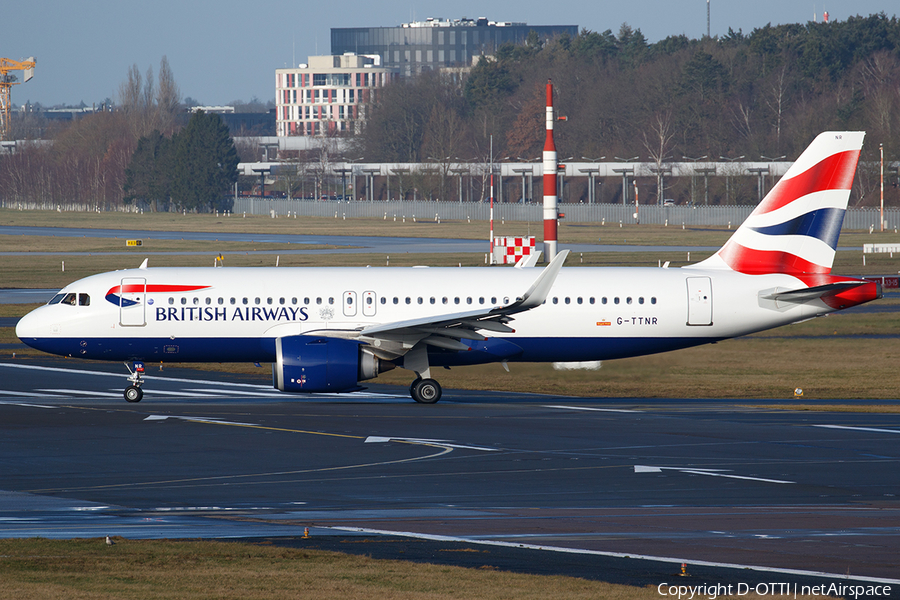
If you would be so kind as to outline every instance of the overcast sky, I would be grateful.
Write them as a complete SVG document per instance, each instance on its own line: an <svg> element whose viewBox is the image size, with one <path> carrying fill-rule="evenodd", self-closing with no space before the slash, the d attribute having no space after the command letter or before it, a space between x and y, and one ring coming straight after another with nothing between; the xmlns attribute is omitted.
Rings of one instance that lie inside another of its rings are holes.
<svg viewBox="0 0 900 600"><path fill-rule="evenodd" d="M162 56L166 55L182 94L209 106L254 98L264 101L274 99L274 70L305 61L309 55L330 54L330 28L342 27L391 26L432 16L450 19L463 17L522 22L534 25L576 25L581 29L618 32L622 22L642 31L651 43L678 33L695 39L706 33L706 0L594 0L506 1L424 0L388 8L373 0L315 1L306 0L253 2L194 0L95 0L83 3L58 0L13 0L4 3L0 56L20 61L33 55L38 60L34 79L12 89L12 101L16 106L30 100L48 106L60 104L99 103L108 98L115 101L129 68L136 64L143 75L151 67L156 74ZM747 33L766 24L805 23L827 10L831 20L846 20L848 16L885 12L889 17L898 14L898 0L844 0L841 4L799 0L711 0L711 31L714 36L726 33L729 27Z"/></svg>

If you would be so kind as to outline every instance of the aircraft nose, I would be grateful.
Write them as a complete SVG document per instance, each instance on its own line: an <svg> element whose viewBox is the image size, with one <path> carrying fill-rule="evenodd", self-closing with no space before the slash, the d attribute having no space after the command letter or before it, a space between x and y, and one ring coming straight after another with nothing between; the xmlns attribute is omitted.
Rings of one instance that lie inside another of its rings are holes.
<svg viewBox="0 0 900 600"><path fill-rule="evenodd" d="M39 336L39 330L40 318L37 314L40 310L40 308L32 311L20 318L16 325L15 331L18 338L24 342L28 339L32 339Z"/></svg>

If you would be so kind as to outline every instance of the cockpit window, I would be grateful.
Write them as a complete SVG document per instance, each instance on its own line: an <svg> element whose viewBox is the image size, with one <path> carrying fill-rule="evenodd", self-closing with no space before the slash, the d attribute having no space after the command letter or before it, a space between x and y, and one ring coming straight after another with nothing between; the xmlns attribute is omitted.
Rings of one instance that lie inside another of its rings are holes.
<svg viewBox="0 0 900 600"><path fill-rule="evenodd" d="M89 294L81 293L78 296L79 307L80 306L89 306L90 304L90 298Z"/></svg>
<svg viewBox="0 0 900 600"><path fill-rule="evenodd" d="M76 293L67 293L61 302L72 306L76 306Z"/></svg>
<svg viewBox="0 0 900 600"><path fill-rule="evenodd" d="M48 302L48 305L52 305L60 303L63 298L65 297L65 293L60 293L56 295Z"/></svg>

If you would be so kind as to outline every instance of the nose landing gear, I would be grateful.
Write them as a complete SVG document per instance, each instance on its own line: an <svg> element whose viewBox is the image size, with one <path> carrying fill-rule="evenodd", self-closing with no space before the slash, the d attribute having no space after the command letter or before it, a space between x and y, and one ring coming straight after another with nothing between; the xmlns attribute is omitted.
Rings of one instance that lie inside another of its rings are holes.
<svg viewBox="0 0 900 600"><path fill-rule="evenodd" d="M141 388L144 382L141 375L144 371L144 364L140 361L135 361L132 368L128 363L124 363L129 371L130 375L127 379L131 384L125 388L124 393L125 400L132 403L136 403L141 401L143 396L143 392Z"/></svg>

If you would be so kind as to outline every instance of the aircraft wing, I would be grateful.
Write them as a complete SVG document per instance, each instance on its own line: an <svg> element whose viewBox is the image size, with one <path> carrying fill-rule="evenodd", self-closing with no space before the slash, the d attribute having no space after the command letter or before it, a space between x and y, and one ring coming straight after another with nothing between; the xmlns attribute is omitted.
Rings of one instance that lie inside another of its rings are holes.
<svg viewBox="0 0 900 600"><path fill-rule="evenodd" d="M358 330L358 339L368 342L377 348L383 348L387 354L402 355L420 341L438 347L453 350L467 350L471 348L460 341L464 339L481 340L487 339L479 331L510 333L515 332L508 324L515 314L540 306L546 299L569 252L564 250L544 269L525 293L510 304L469 311L453 313L376 325Z"/></svg>

